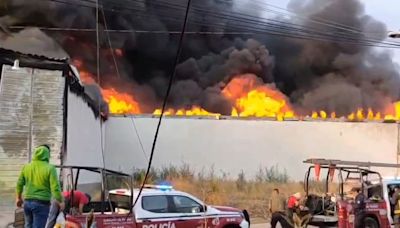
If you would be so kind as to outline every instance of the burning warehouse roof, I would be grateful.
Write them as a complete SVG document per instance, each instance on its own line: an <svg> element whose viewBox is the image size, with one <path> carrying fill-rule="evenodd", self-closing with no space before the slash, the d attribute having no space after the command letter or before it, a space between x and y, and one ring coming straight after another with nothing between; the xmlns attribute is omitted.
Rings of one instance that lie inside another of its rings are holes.
<svg viewBox="0 0 400 228"><path fill-rule="evenodd" d="M168 115L219 115L243 117L267 117L279 119L304 118L367 120L400 119L399 92L400 79L397 67L388 52L374 49L374 45L389 47L395 43L385 41L386 30L385 25L366 14L360 0L327 0L291 1L284 17L280 13L265 16L272 6L259 1L246 2L239 0L218 1L210 0L195 0L192 5L183 51L170 97ZM110 112L116 114L158 114L167 85L176 48L185 5L183 0L165 1L138 0L122 6L120 1L101 0L100 75L96 75L97 67L95 34L93 30L96 26L94 6L89 3L85 6L77 2L67 4L43 1L18 2L10 0L7 11L3 11L3 27L9 27L11 31L22 29L26 25L41 26L46 33L61 45L71 58L73 64L79 69L82 81L87 84L99 83L105 100L109 103Z"/></svg>

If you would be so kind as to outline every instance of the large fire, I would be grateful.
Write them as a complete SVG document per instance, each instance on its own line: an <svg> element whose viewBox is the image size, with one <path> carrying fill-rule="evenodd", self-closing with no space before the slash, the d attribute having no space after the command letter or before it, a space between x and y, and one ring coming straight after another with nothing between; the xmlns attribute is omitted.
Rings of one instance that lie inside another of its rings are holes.
<svg viewBox="0 0 400 228"><path fill-rule="evenodd" d="M110 112L116 114L137 114L141 113L139 103L130 95L125 93L121 93L117 92L114 88L109 88L111 89L102 89L102 93L106 102L108 103Z"/></svg>
<svg viewBox="0 0 400 228"><path fill-rule="evenodd" d="M176 109L178 110L171 109L171 108L164 111L164 115L168 115L185 116L213 116L217 117L221 116L221 114L208 112L204 109L197 106L194 106L190 109ZM161 109L157 109L152 113L155 115L161 115Z"/></svg>
<svg viewBox="0 0 400 228"><path fill-rule="evenodd" d="M371 109L358 109L346 116L338 116L335 112L329 113L323 110L314 111L307 115L298 115L291 105L287 97L272 85L263 84L257 77L251 74L237 75L226 85L222 92L225 98L230 101L232 105L231 116L236 117L243 117L272 118L280 121L287 119L306 119L306 118L323 120L328 119L332 120L341 119L351 121L379 121L383 120L392 121L400 120L400 101L390 104L381 112L375 112ZM110 113L117 114L138 114L142 113L139 102L134 97L132 93L119 92L116 88L102 86L102 94L109 107ZM207 116L220 117L222 114L209 112L201 107L195 105L188 109L181 108L177 109L168 108L163 115L182 116ZM96 82L96 78L83 65L82 61L76 59L72 62L79 70L82 83L88 84ZM156 109L152 114L157 116L161 114L161 109ZM116 53L120 54L117 49Z"/></svg>
<svg viewBox="0 0 400 228"><path fill-rule="evenodd" d="M271 117L280 119L285 116L288 117L293 117L294 113L285 95L271 86L265 85L254 75L246 74L235 77L233 80L232 79L222 92L224 96L233 102L232 116L249 117Z"/></svg>
<svg viewBox="0 0 400 228"><path fill-rule="evenodd" d="M117 114L137 114L141 113L140 104L137 102L132 94L117 91L115 88L107 88L103 86L102 89L102 95L104 99L108 104L110 113ZM84 84L91 84L96 82L95 76L88 71L84 66L83 61L77 59L73 59L73 64L79 69L80 79ZM117 48L116 53L117 55L122 54L121 50Z"/></svg>

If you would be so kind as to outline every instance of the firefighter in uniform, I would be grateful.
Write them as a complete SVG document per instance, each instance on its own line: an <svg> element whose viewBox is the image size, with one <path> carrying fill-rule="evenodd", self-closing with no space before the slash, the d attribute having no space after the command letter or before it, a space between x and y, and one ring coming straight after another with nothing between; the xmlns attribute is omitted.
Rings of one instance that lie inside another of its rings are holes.
<svg viewBox="0 0 400 228"><path fill-rule="evenodd" d="M299 207L300 209L300 201L302 197L301 193L299 192L296 193L289 197L287 205L287 211L288 217L293 223L294 219L293 221L294 214Z"/></svg>
<svg viewBox="0 0 400 228"><path fill-rule="evenodd" d="M354 212L355 220L355 228L364 228L365 207L365 197L362 191L361 192L361 188L356 188L354 189L353 189L357 194L355 198Z"/></svg>

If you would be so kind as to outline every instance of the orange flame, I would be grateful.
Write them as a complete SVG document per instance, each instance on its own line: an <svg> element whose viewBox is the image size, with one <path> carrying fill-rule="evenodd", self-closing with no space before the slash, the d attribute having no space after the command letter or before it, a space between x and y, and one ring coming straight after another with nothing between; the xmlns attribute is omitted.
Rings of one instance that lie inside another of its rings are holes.
<svg viewBox="0 0 400 228"><path fill-rule="evenodd" d="M222 114L212 113L207 111L197 106L194 106L190 109L180 109L176 110L172 109L168 109L164 111L164 115L168 115L185 116L213 116L218 117ZM161 115L161 109L156 109L153 113L153 115Z"/></svg>
<svg viewBox="0 0 400 228"><path fill-rule="evenodd" d="M102 89L102 93L106 102L108 103L110 111L110 113L117 114L137 114L141 113L140 107L138 102L130 95L125 93L121 93L117 92L114 88L109 88L111 89Z"/></svg>
<svg viewBox="0 0 400 228"><path fill-rule="evenodd" d="M274 118L280 121L285 119L294 118L304 119L304 116L297 115L291 106L286 96L273 86L265 84L253 74L245 74L234 77L221 92L226 98L232 102L232 107L231 116L236 117L265 117ZM320 120L333 119L345 119L349 121L400 121L400 100L388 105L383 112L375 112L370 108L365 110L360 108L346 116L339 117L335 112L328 113L323 110L315 111L311 112L309 117ZM117 91L115 88L104 88L101 90L105 100L109 105L110 113L117 114L138 114L142 113L139 102L130 94ZM210 112L198 106L194 106L188 109L169 109L165 111L164 115L187 116L213 116L218 118L222 114ZM96 83L96 77L85 69L83 61L74 58L73 63L79 70L81 81L85 84ZM114 49L116 56L121 57L123 54L121 49ZM157 109L152 113L155 115L161 115L161 109Z"/></svg>
<svg viewBox="0 0 400 228"><path fill-rule="evenodd" d="M131 94L120 92L113 88L102 88L102 94L105 100L108 104L110 113L117 114L137 114L141 113L140 105ZM85 84L91 84L96 83L95 76L88 71L86 69L82 60L78 59L73 59L73 63L79 70L80 80ZM120 49L116 49L115 51L117 55L122 55L122 51Z"/></svg>
<svg viewBox="0 0 400 228"><path fill-rule="evenodd" d="M279 120L283 120L283 118L289 118L294 117L294 112L289 104L285 95L272 86L263 84L255 75L250 74L246 74L235 77L233 80L232 79L222 92L225 97L233 101L234 105L232 112L232 116L249 117L249 116L256 117L269 117L276 118Z"/></svg>

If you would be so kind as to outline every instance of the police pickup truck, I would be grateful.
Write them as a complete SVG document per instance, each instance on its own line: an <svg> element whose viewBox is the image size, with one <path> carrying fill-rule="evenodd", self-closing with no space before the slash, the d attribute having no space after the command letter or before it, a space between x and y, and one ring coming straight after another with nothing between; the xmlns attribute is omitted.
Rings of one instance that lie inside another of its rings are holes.
<svg viewBox="0 0 400 228"><path fill-rule="evenodd" d="M246 210L241 210L229 207L215 206L211 206L207 205L195 197L187 193L175 190L169 185L146 185L133 209L133 215L135 219L136 227L141 228L201 228L249 228L249 217ZM117 189L109 191L109 198L121 201L121 197L136 200L140 189L133 189L134 198L131 197L131 190L127 189ZM125 208L115 208L121 213L126 213Z"/></svg>

